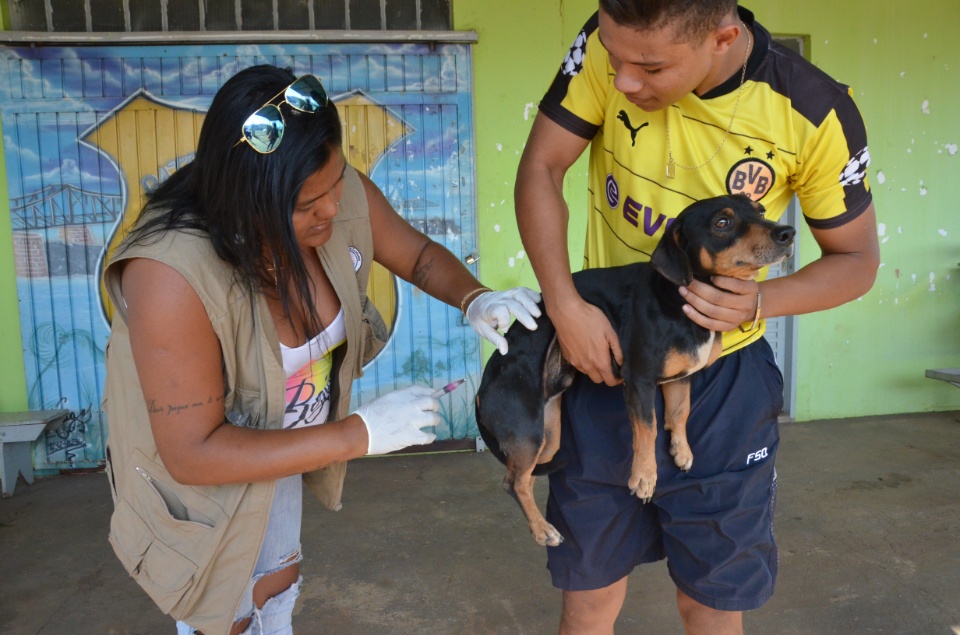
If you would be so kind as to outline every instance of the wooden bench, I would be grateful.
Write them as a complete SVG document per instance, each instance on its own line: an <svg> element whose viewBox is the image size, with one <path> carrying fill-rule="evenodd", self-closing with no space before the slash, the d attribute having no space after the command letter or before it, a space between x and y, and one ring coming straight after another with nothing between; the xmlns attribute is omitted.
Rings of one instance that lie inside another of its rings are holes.
<svg viewBox="0 0 960 635"><path fill-rule="evenodd" d="M12 496L18 480L18 476L22 474L27 484L32 484L34 477L32 462L32 445L45 430L54 428L64 420L70 411L65 409L6 413L0 413L0 477L2 481L0 489L3 498Z"/></svg>
<svg viewBox="0 0 960 635"><path fill-rule="evenodd" d="M960 387L960 368L949 368L945 369L929 369L924 372L926 377L945 381L955 386Z"/></svg>

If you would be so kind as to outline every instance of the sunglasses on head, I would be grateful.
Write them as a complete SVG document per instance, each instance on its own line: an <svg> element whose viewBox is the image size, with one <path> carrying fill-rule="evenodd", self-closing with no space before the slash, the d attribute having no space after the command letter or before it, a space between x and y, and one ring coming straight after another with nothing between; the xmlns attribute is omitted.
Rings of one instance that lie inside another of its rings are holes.
<svg viewBox="0 0 960 635"><path fill-rule="evenodd" d="M301 112L314 113L329 103L328 95L317 77L308 74L301 76L248 117L242 125L242 137L234 146L247 142L257 153L268 154L274 151L281 143L285 128L285 122L279 106L284 103ZM282 95L284 100L278 104L271 103Z"/></svg>

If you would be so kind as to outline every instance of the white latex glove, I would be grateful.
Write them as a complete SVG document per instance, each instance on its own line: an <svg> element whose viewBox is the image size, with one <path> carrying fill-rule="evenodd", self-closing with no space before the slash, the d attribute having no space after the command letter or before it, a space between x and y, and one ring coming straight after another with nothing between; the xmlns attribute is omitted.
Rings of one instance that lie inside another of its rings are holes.
<svg viewBox="0 0 960 635"><path fill-rule="evenodd" d="M439 424L440 420L438 413L440 406L438 399L432 396L434 389L429 387L414 385L384 395L362 405L354 412L363 420L368 432L368 455L385 454L412 445L425 444L434 441L436 437L435 433L422 430Z"/></svg>
<svg viewBox="0 0 960 635"><path fill-rule="evenodd" d="M481 294L468 305L466 312L466 318L477 333L495 345L503 356L508 353L508 343L499 331L506 332L511 323L511 314L528 329L534 331L537 327L535 320L542 313L537 305L541 298L540 294L526 287L516 287L505 291L492 291Z"/></svg>

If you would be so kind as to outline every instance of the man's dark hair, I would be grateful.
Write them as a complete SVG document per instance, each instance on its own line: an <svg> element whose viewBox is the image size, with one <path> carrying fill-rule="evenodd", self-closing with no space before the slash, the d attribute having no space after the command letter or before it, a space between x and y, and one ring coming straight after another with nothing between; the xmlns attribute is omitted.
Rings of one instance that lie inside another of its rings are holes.
<svg viewBox="0 0 960 635"><path fill-rule="evenodd" d="M699 41L720 24L723 18L735 12L738 0L600 0L600 8L618 24L641 30L657 30L669 24L675 24L679 41Z"/></svg>

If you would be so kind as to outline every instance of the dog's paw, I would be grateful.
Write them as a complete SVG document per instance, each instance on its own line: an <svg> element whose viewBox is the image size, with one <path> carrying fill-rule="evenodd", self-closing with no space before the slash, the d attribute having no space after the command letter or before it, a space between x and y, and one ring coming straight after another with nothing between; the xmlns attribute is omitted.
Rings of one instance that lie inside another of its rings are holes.
<svg viewBox="0 0 960 635"><path fill-rule="evenodd" d="M541 546L546 546L548 547L557 546L564 541L563 537L550 523L543 521L540 527L535 528L531 527L531 531L536 542Z"/></svg>
<svg viewBox="0 0 960 635"><path fill-rule="evenodd" d="M655 488L657 477L655 471L648 474L641 473L636 479L632 476L628 484L631 494L635 495L645 504L651 502Z"/></svg>
<svg viewBox="0 0 960 635"><path fill-rule="evenodd" d="M682 444L675 442L671 444L670 452L674 459L675 463L681 470L688 471L691 469L693 461L693 454L688 444L684 443Z"/></svg>

